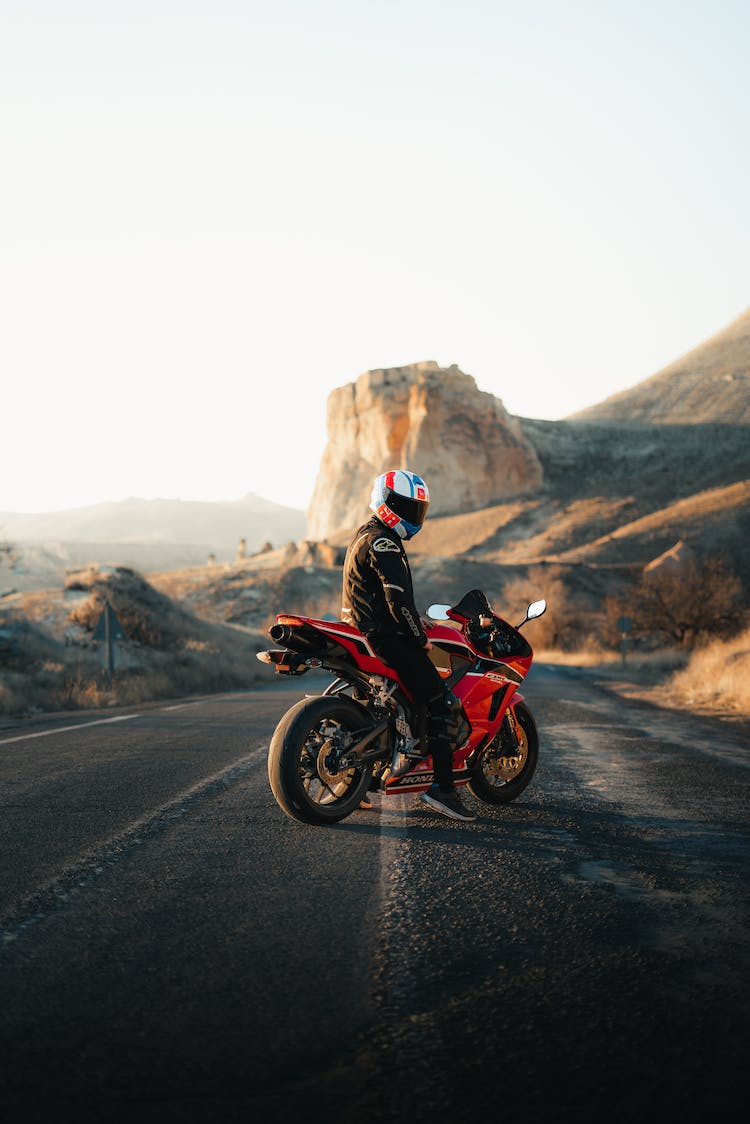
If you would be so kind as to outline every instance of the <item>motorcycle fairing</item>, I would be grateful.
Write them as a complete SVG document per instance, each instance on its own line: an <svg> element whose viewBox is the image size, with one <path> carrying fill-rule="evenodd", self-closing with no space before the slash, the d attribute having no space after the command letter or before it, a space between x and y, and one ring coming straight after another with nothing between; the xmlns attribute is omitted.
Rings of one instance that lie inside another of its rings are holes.
<svg viewBox="0 0 750 1124"><path fill-rule="evenodd" d="M388 795L412 794L427 790L434 782L434 775L432 758L430 757L416 763L414 767L404 774L386 781L385 790ZM457 786L465 784L470 780L470 772L465 762L460 767L454 764L453 775L453 783Z"/></svg>
<svg viewBox="0 0 750 1124"><path fill-rule="evenodd" d="M353 626L341 621L330 621L313 618L299 617L305 626L313 629L340 647L357 667L364 674L383 676L396 681L408 700L412 701L412 695L404 685L395 669L383 665L381 658L376 654L367 637ZM467 668L476 661L477 653L450 627L435 625L428 628L431 641L445 651L450 662L451 671L443 678L452 679L464 670L462 664ZM280 669L284 674L287 670L281 662Z"/></svg>

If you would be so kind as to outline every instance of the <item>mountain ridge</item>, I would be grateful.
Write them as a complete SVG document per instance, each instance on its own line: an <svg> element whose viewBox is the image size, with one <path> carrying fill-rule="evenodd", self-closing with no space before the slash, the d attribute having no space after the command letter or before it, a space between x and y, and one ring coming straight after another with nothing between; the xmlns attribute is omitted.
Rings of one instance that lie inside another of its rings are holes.
<svg viewBox="0 0 750 1124"><path fill-rule="evenodd" d="M241 538L245 538L248 549L255 549L267 540L279 542L300 538L304 528L304 512L278 504L249 492L238 500L213 501L131 497L121 500L43 513L0 512L0 527L4 536L12 542L62 542L124 544L161 542L193 546L205 544L206 548L223 551L234 550Z"/></svg>
<svg viewBox="0 0 750 1124"><path fill-rule="evenodd" d="M716 422L731 424L750 424L750 308L719 331L646 379L585 409L568 416L565 421L631 421L658 425L674 423L689 424Z"/></svg>

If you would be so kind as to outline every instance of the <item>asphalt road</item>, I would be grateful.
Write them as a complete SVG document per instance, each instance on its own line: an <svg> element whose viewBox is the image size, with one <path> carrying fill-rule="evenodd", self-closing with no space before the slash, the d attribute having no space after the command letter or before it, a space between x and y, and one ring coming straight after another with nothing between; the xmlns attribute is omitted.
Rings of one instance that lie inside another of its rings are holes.
<svg viewBox="0 0 750 1124"><path fill-rule="evenodd" d="M616 699L581 674L536 666L525 691L541 731L540 764L533 784L515 805L480 806L477 824L455 824L423 809L416 798L390 798L332 828L305 827L286 818L273 802L266 778L265 749L276 721L312 679L251 692L0 730L0 1103L8 1121L470 1121L554 1121L742 1118L750 1084L747 1070L750 945L748 929L748 745L726 725Z"/></svg>

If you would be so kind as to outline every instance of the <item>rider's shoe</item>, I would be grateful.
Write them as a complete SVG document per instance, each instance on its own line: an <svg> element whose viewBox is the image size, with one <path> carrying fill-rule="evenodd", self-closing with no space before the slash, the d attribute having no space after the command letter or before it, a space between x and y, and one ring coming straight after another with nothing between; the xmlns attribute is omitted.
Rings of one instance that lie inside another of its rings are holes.
<svg viewBox="0 0 750 1124"><path fill-rule="evenodd" d="M427 791L421 794L421 801L438 812L452 819L469 822L477 820L477 816L464 805L458 793L455 789L448 792L443 792L437 784L433 784Z"/></svg>

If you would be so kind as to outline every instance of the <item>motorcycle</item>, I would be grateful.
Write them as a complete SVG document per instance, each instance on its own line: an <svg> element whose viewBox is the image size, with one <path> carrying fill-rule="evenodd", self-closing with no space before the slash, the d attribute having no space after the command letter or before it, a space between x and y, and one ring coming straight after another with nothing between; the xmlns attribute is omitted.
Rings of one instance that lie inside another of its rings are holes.
<svg viewBox="0 0 750 1124"><path fill-rule="evenodd" d="M273 665L278 675L298 676L319 668L337 676L319 695L305 697L289 709L278 724L269 746L268 771L270 786L277 803L290 818L312 824L329 824L342 820L358 808L368 790L379 790L387 796L425 791L433 781L433 764L419 730L419 709L393 669L383 664L364 634L342 622L279 613L268 634L280 647L257 653L257 659ZM534 720L518 689L532 666L533 651L519 629L546 611L544 599L529 604L524 619L515 628L495 614L483 592L472 589L455 606L431 605L424 626L432 647L429 653L452 700L453 776L455 786L466 785L477 798L493 805L514 801L532 780L538 757L538 736Z"/></svg>

